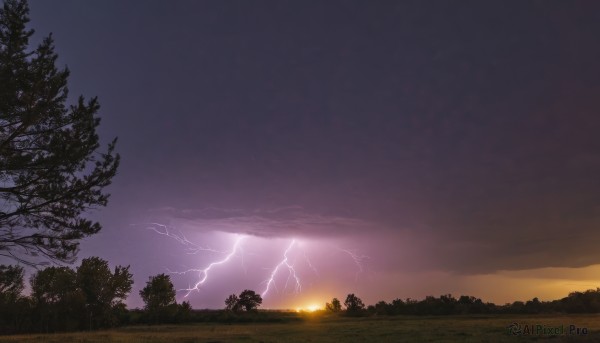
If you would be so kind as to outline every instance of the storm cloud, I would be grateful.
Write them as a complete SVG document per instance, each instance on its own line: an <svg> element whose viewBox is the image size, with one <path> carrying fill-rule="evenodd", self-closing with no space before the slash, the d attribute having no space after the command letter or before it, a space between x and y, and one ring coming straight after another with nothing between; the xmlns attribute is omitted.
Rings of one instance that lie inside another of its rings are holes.
<svg viewBox="0 0 600 343"><path fill-rule="evenodd" d="M41 34L54 32L59 60L70 67L72 94L98 95L102 108L101 134L106 137L118 135L123 164L110 190L112 195L109 207L93 214L105 225L102 233L84 243L82 254L103 254L115 261L135 264L140 281L177 263L176 241L160 250L143 223L155 222L200 239L213 232L246 234L259 240L283 241L294 238L349 247L369 257L366 268L387 282L402 285L405 277L422 273L445 273L457 278L550 267L578 268L600 264L600 217L600 96L599 2L512 1L447 3L326 1L131 2L107 1L92 3L31 1L32 26ZM403 292L392 284L362 288L370 296ZM169 255L157 267L143 258L149 249ZM423 276L423 286L432 280ZM406 289L420 289L416 283Z"/></svg>

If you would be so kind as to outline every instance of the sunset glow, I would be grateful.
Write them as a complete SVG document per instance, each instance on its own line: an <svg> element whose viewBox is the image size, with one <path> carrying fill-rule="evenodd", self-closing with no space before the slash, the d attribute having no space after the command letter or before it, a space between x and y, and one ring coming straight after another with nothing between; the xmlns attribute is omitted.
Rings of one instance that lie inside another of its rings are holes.
<svg viewBox="0 0 600 343"><path fill-rule="evenodd" d="M308 310L306 311L312 312L322 309L322 306L321 306L314 304L313 305L309 305L306 309Z"/></svg>
<svg viewBox="0 0 600 343"><path fill-rule="evenodd" d="M315 305L317 304L313 304L305 307L300 307L296 308L296 312L313 312L324 309L323 308L323 306Z"/></svg>

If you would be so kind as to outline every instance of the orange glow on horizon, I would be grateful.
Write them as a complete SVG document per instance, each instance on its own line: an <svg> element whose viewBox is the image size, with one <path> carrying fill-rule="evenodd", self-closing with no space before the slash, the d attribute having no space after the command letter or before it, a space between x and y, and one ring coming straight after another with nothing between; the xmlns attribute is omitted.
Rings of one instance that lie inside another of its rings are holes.
<svg viewBox="0 0 600 343"><path fill-rule="evenodd" d="M296 312L314 312L323 309L323 307L315 304L312 304L308 306L303 308L301 307L296 308Z"/></svg>

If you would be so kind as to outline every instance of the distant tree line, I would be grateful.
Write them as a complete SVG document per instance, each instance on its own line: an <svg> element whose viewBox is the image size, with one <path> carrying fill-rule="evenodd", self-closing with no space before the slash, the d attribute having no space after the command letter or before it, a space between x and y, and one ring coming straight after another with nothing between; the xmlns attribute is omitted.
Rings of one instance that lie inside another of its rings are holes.
<svg viewBox="0 0 600 343"><path fill-rule="evenodd" d="M344 303L346 309L342 310L340 302L337 298L333 298L332 302L324 304L327 312L340 313L347 315L443 315L488 314L530 314L553 313L600 313L600 287L582 292L571 292L568 296L558 300L548 301L540 301L537 297L525 302L519 301L502 305L498 305L488 302L484 302L480 299L472 296L462 295L458 299L449 294L438 296L426 296L424 300L404 299L396 299L390 302L380 301L375 304L365 307L360 299L353 294L349 294Z"/></svg>
<svg viewBox="0 0 600 343"><path fill-rule="evenodd" d="M29 295L22 294L25 288L24 269L19 266L0 265L0 334L35 332L45 333L108 328L122 325L197 322L229 323L234 322L285 322L302 320L303 316L287 311L257 311L262 302L262 297L253 290L244 290L238 295L233 294L225 299L226 307L222 310L193 310L189 302L177 303L175 298L176 292L168 274L150 276L145 286L139 293L145 304L143 309L128 310L124 302L132 289L133 279L128 267L118 266L110 269L108 262L98 257L90 257L82 260L81 265L75 268L52 266L37 271L29 278L30 290ZM464 295L456 298L449 294L437 297L428 296L421 300L407 299L396 299L390 302L381 301L367 307L356 294L348 294L343 303L337 297L325 304L325 311L346 316L440 315L572 313L600 313L600 288L579 292L573 292L564 298L552 301L540 301L537 297L525 302L517 301L503 305L493 304L472 296Z"/></svg>

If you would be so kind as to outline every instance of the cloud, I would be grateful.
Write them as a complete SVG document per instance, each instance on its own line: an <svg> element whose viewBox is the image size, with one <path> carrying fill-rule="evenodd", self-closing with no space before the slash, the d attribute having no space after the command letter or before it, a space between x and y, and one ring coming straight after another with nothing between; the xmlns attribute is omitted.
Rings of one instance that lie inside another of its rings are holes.
<svg viewBox="0 0 600 343"><path fill-rule="evenodd" d="M148 214L154 222L160 222L188 233L218 232L237 233L266 238L292 238L325 239L339 242L371 257L369 265L375 270L400 270L409 271L440 270L462 275L486 274L504 270L519 270L549 267L581 267L596 264L600 261L597 245L600 239L591 229L595 222L588 217L565 222L553 214L544 215L539 209L531 210L531 206L523 202L521 208L510 213L506 212L481 212L455 221L448 217L429 226L425 225L412 228L401 227L356 217L311 212L300 206L252 209L208 207L179 209L174 207L164 207L151 210Z"/></svg>
<svg viewBox="0 0 600 343"><path fill-rule="evenodd" d="M273 238L304 237L310 238L319 237L330 238L351 236L361 234L379 226L375 223L352 217L321 214L307 212L301 206L289 206L276 208L248 210L240 209L229 209L213 207L209 207L198 209L179 209L171 207L165 207L149 211L150 216L169 223L182 229L193 231L216 231L232 233L239 233L256 236Z"/></svg>

